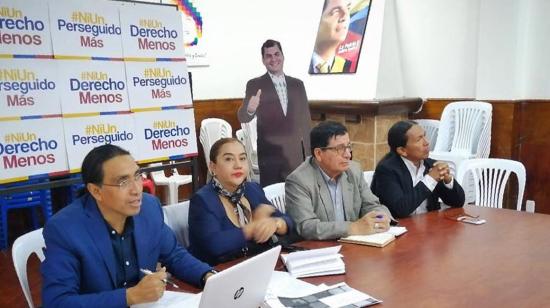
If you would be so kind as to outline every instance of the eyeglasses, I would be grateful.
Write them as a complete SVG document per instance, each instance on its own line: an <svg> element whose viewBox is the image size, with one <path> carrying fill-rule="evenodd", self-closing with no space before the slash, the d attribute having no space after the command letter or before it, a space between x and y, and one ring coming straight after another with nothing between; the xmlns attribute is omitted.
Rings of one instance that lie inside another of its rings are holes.
<svg viewBox="0 0 550 308"><path fill-rule="evenodd" d="M120 180L117 184L111 184L103 183L101 184L105 186L118 187L121 189L128 189L132 184L136 183L140 185L143 183L144 172L138 172L132 177Z"/></svg>
<svg viewBox="0 0 550 308"><path fill-rule="evenodd" d="M347 149L351 154L352 150L352 143L345 145L344 144L340 144L336 146L330 147L322 147L319 149L324 150L335 150L339 155L343 155Z"/></svg>

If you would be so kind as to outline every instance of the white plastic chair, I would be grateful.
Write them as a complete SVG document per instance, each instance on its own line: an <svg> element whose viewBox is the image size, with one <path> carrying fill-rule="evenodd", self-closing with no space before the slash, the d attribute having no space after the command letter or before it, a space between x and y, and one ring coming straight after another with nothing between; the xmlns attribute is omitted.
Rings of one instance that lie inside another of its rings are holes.
<svg viewBox="0 0 550 308"><path fill-rule="evenodd" d="M257 118L255 117L249 122L245 123L241 123L241 126L244 133L245 140L244 144L249 158L251 169L251 178L258 182L260 181L260 175L258 162L257 147Z"/></svg>
<svg viewBox="0 0 550 308"><path fill-rule="evenodd" d="M430 157L441 160L450 160L454 162L457 168L463 160L473 158L486 158L489 156L491 135L492 111L492 105L488 103L477 101L463 101L448 104L443 110L434 151L430 153Z"/></svg>
<svg viewBox="0 0 550 308"><path fill-rule="evenodd" d="M247 143L245 133L243 129L238 129L235 133L237 139L245 146L245 150L247 154L249 165L249 170L248 179L259 183L259 169L257 174L253 167L251 158L252 154L246 144Z"/></svg>
<svg viewBox="0 0 550 308"><path fill-rule="evenodd" d="M430 151L434 151L435 145L437 139L440 121L439 120L429 119L417 119L413 121L417 122L426 132L426 137L429 142L430 146Z"/></svg>
<svg viewBox="0 0 550 308"><path fill-rule="evenodd" d="M162 207L164 215L164 220L167 225L174 231L177 241L184 247L188 247L190 243L189 242L189 226L188 221L189 205L189 201L184 201L184 202L173 204L167 205Z"/></svg>
<svg viewBox="0 0 550 308"><path fill-rule="evenodd" d="M166 204L174 204L178 203L179 186L188 184L192 182L192 175L180 175L177 170L177 168L172 168L172 176L168 177L165 176L164 170L152 171L151 176L155 185L160 186L166 186L165 193L165 198ZM162 163L153 163L148 166L158 166L162 165Z"/></svg>
<svg viewBox="0 0 550 308"><path fill-rule="evenodd" d="M451 175L456 176L462 162L469 159L476 158L485 158L489 157L491 141L492 105L488 103L477 101L462 101L448 104L443 111L439 127L437 139L434 149L429 156L433 159L446 162L449 164ZM472 202L474 199L474 187L468 184L472 182L471 179L463 183L467 202Z"/></svg>
<svg viewBox="0 0 550 308"><path fill-rule="evenodd" d="M475 188L475 204L479 206L498 208L502 208L504 191L510 175L512 172L516 174L518 180L517 211L521 211L523 197L526 179L526 173L525 168L521 162L504 159L472 159L463 162L458 172L457 180L461 183L471 174L473 177L473 184Z"/></svg>
<svg viewBox="0 0 550 308"><path fill-rule="evenodd" d="M374 173L376 171L364 171L363 174L363 176L367 184L370 186L372 182L372 177L373 179Z"/></svg>
<svg viewBox="0 0 550 308"><path fill-rule="evenodd" d="M222 119L216 118L208 118L201 121L200 134L199 138L203 148L207 167L208 167L210 161L209 156L211 146L218 140L223 138L232 137L232 128L230 124L226 121Z"/></svg>
<svg viewBox="0 0 550 308"><path fill-rule="evenodd" d="M244 133L243 129L240 129L235 132L236 139L237 138L241 143L245 144L245 142L246 142Z"/></svg>
<svg viewBox="0 0 550 308"><path fill-rule="evenodd" d="M32 253L36 254L41 262L45 259L43 248L45 248L45 242L42 233L42 228L41 228L25 234L16 239L12 247L12 258L15 270L25 297L30 308L34 308L34 305L28 282L27 271L27 262Z"/></svg>
<svg viewBox="0 0 550 308"><path fill-rule="evenodd" d="M285 183L283 182L279 182L281 183L277 183L269 185L263 188L265 194L267 198L281 213L285 213L286 212L285 205Z"/></svg>

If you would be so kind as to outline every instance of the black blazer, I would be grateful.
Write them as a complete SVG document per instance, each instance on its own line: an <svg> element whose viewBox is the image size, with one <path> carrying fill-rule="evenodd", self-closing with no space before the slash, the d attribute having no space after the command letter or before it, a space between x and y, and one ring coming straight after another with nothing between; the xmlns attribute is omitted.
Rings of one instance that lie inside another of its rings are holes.
<svg viewBox="0 0 550 308"><path fill-rule="evenodd" d="M405 164L399 155L393 153L381 160L376 168L371 187L372 192L378 197L381 203L388 207L394 217L401 218L409 216L426 199L428 200L427 211L440 210L439 197L446 204L453 207L462 207L465 202L465 197L463 189L455 178L452 190L448 189L442 180L438 183L433 191L430 191L423 182L419 182L414 188L410 174ZM427 174L435 161L429 158L424 160L425 170L424 174Z"/></svg>

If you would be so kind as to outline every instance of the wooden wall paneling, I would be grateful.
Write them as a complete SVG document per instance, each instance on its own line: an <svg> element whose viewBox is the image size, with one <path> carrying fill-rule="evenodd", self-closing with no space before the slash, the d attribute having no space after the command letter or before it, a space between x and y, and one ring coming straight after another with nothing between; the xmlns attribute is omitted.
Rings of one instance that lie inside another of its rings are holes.
<svg viewBox="0 0 550 308"><path fill-rule="evenodd" d="M515 119L517 118L515 111L515 106L518 104L511 101L499 101L495 102L491 102L493 107L491 138L492 139L490 157L510 159L517 159L513 155L513 151L515 142L514 139L517 134L517 128L515 124L516 123Z"/></svg>
<svg viewBox="0 0 550 308"><path fill-rule="evenodd" d="M410 116L411 119L433 119L440 120L442 112L444 108L450 101L446 100L439 99L435 100L430 99L430 100L425 101L420 111L416 113L411 113Z"/></svg>
<svg viewBox="0 0 550 308"><path fill-rule="evenodd" d="M548 183L548 178L550 174L550 160L548 153L550 146L550 126L547 122L550 118L550 100L527 100L520 103L519 110L520 117L518 143L518 159L525 165L527 172L527 182L525 196L525 200L534 200L536 203L536 212L550 214L550 191Z"/></svg>

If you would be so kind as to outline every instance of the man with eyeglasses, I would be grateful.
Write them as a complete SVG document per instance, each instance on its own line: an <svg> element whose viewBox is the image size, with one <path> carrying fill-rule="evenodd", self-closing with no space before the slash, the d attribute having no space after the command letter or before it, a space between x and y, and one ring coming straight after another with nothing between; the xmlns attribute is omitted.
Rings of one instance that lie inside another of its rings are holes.
<svg viewBox="0 0 550 308"><path fill-rule="evenodd" d="M158 199L148 194L142 193L142 173L129 152L115 145L107 144L95 148L87 154L82 164L81 172L85 187L81 197L54 215L45 226L43 233L46 245L45 259L41 266L43 282L42 303L43 307L125 307L136 304L157 301L163 294L168 277L167 270L179 279L199 286L204 285L205 280L213 274L211 266L196 259L177 243L175 235L163 221L163 213ZM157 271L157 262L161 262L162 268Z"/></svg>
<svg viewBox="0 0 550 308"><path fill-rule="evenodd" d="M324 240L335 239L351 235L361 235L388 231L391 215L388 209L379 203L378 198L373 195L364 179L362 170L357 162L351 161L351 147L349 135L345 126L339 123L331 121L326 121L319 124L311 130L310 135L312 155L287 177L285 184L285 191L286 211L294 219L298 234L306 239Z"/></svg>

